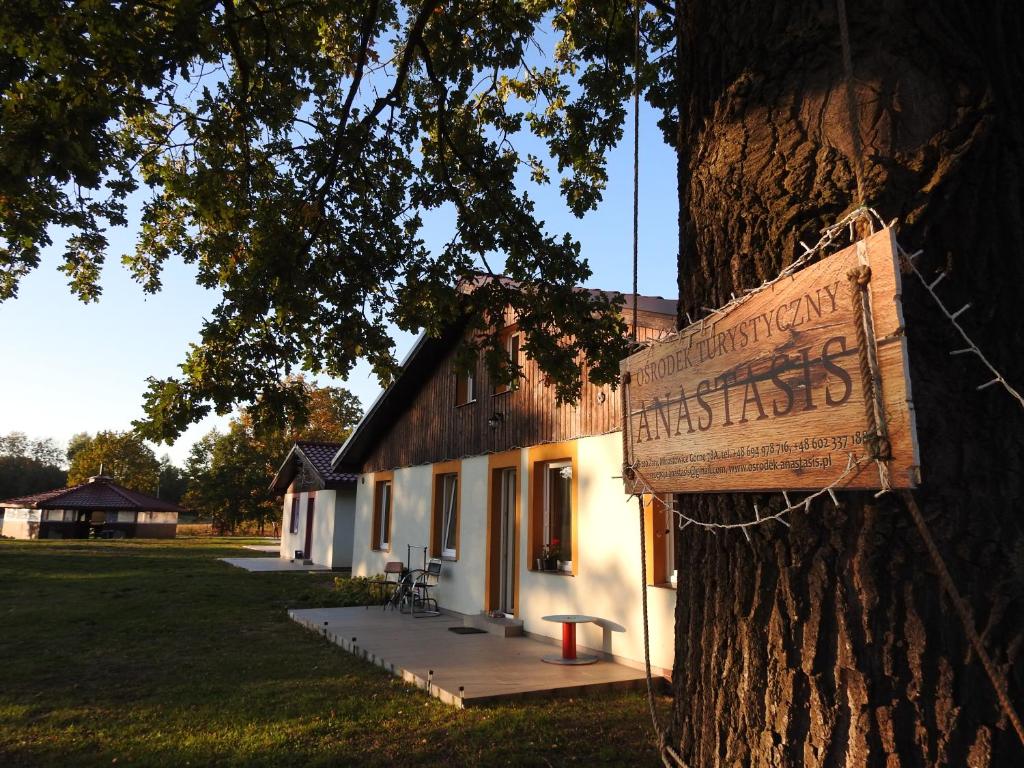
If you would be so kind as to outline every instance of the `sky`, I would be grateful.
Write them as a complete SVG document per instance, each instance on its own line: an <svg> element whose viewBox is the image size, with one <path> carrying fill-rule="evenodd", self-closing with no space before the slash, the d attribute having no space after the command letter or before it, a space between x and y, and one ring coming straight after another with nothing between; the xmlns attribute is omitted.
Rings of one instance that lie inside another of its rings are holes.
<svg viewBox="0 0 1024 768"><path fill-rule="evenodd" d="M16 431L65 443L74 433L130 429L132 421L141 417L146 378L176 375L189 343L198 341L202 320L217 303L218 293L196 286L193 267L171 259L164 269L162 292L147 296L120 263L120 256L135 249L137 209L126 227L107 231L111 246L101 280L103 293L99 303L83 304L68 289L66 276L56 269L60 262L60 238L44 253L41 265L21 282L18 297L0 304L0 434ZM632 116L628 118L622 143L608 156L609 185L601 206L580 220L568 212L555 184L536 190L537 212L551 233L570 232L579 242L594 274L586 286L629 293L632 281ZM657 115L645 106L641 108L639 293L676 298L676 204L675 157L655 126ZM185 432L173 446L153 446L158 456L165 454L182 466L193 443L210 429L224 426L229 418L211 415ZM346 382L317 376L318 383L344 386L359 396L365 409L381 391L367 364L360 362ZM451 234L447 216L428 218L423 235L428 247L439 249ZM414 336L400 333L395 342L400 360L411 347Z"/></svg>

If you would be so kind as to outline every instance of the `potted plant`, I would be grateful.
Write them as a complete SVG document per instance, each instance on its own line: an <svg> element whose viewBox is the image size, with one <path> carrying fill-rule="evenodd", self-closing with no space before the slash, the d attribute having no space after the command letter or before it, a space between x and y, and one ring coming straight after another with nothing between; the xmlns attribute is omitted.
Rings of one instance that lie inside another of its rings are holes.
<svg viewBox="0 0 1024 768"><path fill-rule="evenodd" d="M547 571L555 571L559 569L560 549L560 543L558 539L552 539L549 543L544 545L542 549L542 559L544 567L543 569Z"/></svg>

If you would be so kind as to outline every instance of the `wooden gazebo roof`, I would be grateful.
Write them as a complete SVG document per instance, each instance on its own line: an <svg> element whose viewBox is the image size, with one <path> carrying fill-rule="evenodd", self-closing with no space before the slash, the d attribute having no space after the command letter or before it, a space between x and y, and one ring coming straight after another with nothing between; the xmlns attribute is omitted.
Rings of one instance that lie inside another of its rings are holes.
<svg viewBox="0 0 1024 768"><path fill-rule="evenodd" d="M0 508L64 509L90 511L120 510L131 511L162 511L183 513L187 511L170 502L136 491L124 487L114 482L112 478L100 475L92 477L86 482L67 488L57 489L0 501Z"/></svg>

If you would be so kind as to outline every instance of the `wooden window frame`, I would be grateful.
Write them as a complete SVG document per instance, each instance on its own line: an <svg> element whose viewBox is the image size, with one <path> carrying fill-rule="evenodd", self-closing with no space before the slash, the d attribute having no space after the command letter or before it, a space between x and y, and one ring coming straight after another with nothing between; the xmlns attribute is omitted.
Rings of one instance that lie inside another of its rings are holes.
<svg viewBox="0 0 1024 768"><path fill-rule="evenodd" d="M477 392L476 371L464 371L456 374L456 391L455 404L457 408L477 402Z"/></svg>
<svg viewBox="0 0 1024 768"><path fill-rule="evenodd" d="M392 548L394 513L395 509L394 500L394 478L392 472L376 472L373 477L373 500L371 534L371 549L380 552L390 552ZM387 542L382 542L382 501L385 492L387 488L388 513L387 518Z"/></svg>
<svg viewBox="0 0 1024 768"><path fill-rule="evenodd" d="M461 528L461 460L433 464L431 511L431 525L430 550L433 557L453 562L459 559ZM445 476L455 476L454 522L455 526L455 550L446 550L444 546L444 498L443 489Z"/></svg>
<svg viewBox="0 0 1024 768"><path fill-rule="evenodd" d="M668 588L675 588L671 581L674 558L673 546L674 542L673 533L674 518L672 498L673 494L656 494L668 504L667 512L664 503L657 501L654 495L647 494L643 496L644 509L647 579L647 585Z"/></svg>
<svg viewBox="0 0 1024 768"><path fill-rule="evenodd" d="M528 546L527 569L533 572L567 576L577 576L580 571L579 548L579 523L581 511L579 503L579 469L577 441L560 442L531 447L528 456L529 507L528 518ZM535 565L544 545L544 526L546 474L549 464L566 461L572 469L570 485L570 500L572 511L570 551L572 566L570 571L539 571Z"/></svg>
<svg viewBox="0 0 1024 768"><path fill-rule="evenodd" d="M517 326L510 326L502 331L500 335L503 347L510 360L518 365L522 350L522 335ZM520 385L519 378L515 378L510 384L497 384L493 389L492 396L496 396L501 395L518 390ZM513 340L516 340L515 353L512 348Z"/></svg>

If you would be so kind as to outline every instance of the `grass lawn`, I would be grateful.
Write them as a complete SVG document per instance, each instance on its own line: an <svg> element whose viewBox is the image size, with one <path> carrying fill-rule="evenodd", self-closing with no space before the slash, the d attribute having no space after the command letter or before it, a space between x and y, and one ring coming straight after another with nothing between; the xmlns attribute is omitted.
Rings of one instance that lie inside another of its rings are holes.
<svg viewBox="0 0 1024 768"><path fill-rule="evenodd" d="M322 766L657 764L645 698L637 692L486 706L461 712L447 706L287 620L286 608L334 605L331 573L247 573L216 560L222 556L252 556L237 539L183 539L174 541L0 541L0 766L71 765L227 765Z"/></svg>

